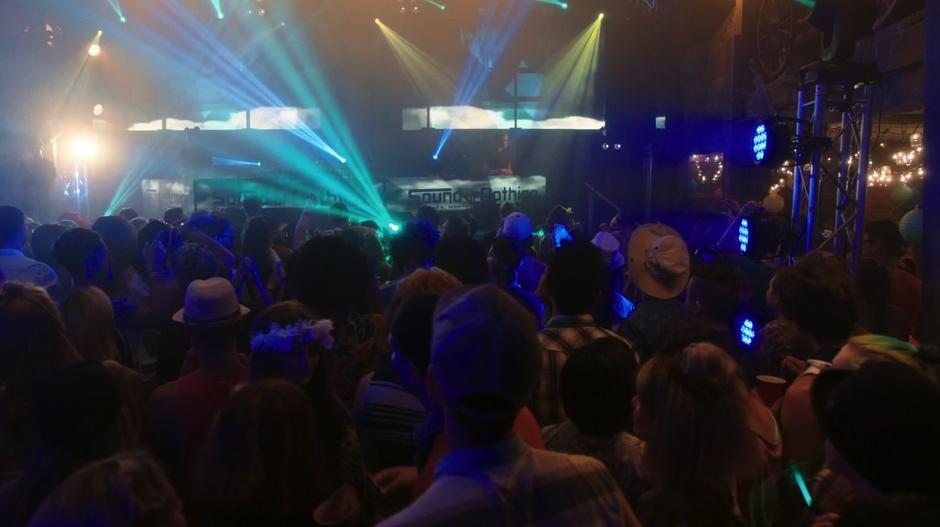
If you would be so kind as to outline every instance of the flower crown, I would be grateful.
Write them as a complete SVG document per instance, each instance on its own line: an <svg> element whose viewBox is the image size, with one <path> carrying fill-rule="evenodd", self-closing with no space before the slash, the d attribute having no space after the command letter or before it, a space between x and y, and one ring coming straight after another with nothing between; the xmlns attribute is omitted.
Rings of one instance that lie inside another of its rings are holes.
<svg viewBox="0 0 940 527"><path fill-rule="evenodd" d="M272 324L267 332L258 334L252 337L250 344L252 352L269 351L280 353L291 353L298 347L306 346L314 342L319 342L324 348L329 349L333 344L333 338L331 334L333 327L332 320L324 319L314 323L308 320L303 320L288 326L281 326L277 324Z"/></svg>

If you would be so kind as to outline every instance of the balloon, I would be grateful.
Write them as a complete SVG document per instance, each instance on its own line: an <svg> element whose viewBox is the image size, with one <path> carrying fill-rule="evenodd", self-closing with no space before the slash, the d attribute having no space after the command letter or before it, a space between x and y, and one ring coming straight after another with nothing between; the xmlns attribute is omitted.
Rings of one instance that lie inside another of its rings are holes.
<svg viewBox="0 0 940 527"><path fill-rule="evenodd" d="M923 210L920 206L903 215L899 223L899 229L905 240L915 246L921 246L923 235Z"/></svg>
<svg viewBox="0 0 940 527"><path fill-rule="evenodd" d="M911 209L915 205L916 199L916 194L914 190L906 185L900 184L892 189L891 196L893 203L899 208L903 210Z"/></svg>
<svg viewBox="0 0 940 527"><path fill-rule="evenodd" d="M769 193L763 200L762 207L772 214L776 214L784 210L785 204L784 198L777 193Z"/></svg>

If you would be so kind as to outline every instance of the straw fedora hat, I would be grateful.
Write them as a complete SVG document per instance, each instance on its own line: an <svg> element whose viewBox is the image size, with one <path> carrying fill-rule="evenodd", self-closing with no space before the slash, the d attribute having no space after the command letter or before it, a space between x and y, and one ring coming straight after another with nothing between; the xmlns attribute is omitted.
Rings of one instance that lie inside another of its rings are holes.
<svg viewBox="0 0 940 527"><path fill-rule="evenodd" d="M687 246L681 236L673 229L663 224L646 224L636 229L632 235L628 247L628 263L631 276L634 282L643 293L655 298L667 300L679 296L687 285L690 275L690 258Z"/></svg>
<svg viewBox="0 0 940 527"><path fill-rule="evenodd" d="M250 311L247 307L239 304L234 288L228 280L218 277L214 277L206 280L195 280L187 288L183 308L176 312L172 317L174 321L195 328L211 328L228 326L238 322Z"/></svg>

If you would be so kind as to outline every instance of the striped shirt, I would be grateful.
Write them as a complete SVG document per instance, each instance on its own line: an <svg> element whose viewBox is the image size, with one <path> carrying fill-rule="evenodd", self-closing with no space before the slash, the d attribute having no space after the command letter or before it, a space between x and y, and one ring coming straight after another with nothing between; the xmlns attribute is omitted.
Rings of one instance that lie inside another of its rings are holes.
<svg viewBox="0 0 940 527"><path fill-rule="evenodd" d="M632 510L606 468L596 460L581 456L571 456L530 448L518 436L514 436L490 447L478 449L456 449L449 452L438 463L433 484L421 497L401 512L381 523L380 527L417 526L481 527L486 526L611 526L638 525Z"/></svg>
<svg viewBox="0 0 940 527"><path fill-rule="evenodd" d="M414 464L417 428L425 420L426 412L421 402L394 380L384 364L375 373L363 395L361 405L355 416L356 427L359 435L361 452L371 473L392 466Z"/></svg>
<svg viewBox="0 0 940 527"><path fill-rule="evenodd" d="M550 319L544 330L538 334L543 354L542 370L538 389L530 407L542 427L563 422L566 418L562 405L559 386L561 371L571 352L601 338L611 337L621 340L629 345L629 342L610 330L597 326L591 315L559 315Z"/></svg>

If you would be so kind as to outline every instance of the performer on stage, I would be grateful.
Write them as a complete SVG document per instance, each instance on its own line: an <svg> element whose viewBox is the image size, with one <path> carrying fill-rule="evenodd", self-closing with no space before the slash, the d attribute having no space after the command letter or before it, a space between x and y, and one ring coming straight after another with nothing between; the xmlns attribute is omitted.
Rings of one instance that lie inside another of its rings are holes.
<svg viewBox="0 0 940 527"><path fill-rule="evenodd" d="M500 144L498 148L493 154L488 161L487 168L488 175L510 175L514 174L513 167L513 153L510 146L509 133L503 133Z"/></svg>

